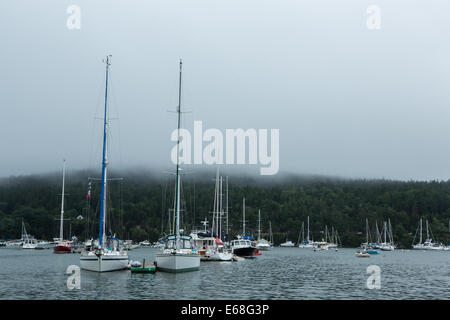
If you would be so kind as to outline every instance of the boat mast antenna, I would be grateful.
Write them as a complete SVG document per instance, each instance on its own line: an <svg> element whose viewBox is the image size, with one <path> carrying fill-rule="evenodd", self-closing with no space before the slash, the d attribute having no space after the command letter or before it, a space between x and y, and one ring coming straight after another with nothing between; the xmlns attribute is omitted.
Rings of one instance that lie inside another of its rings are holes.
<svg viewBox="0 0 450 320"><path fill-rule="evenodd" d="M103 61L106 65L105 86L105 96L104 121L103 144L102 167L102 173L101 196L100 208L99 241L99 246L101 249L103 242L103 238L105 237L106 219L107 208L106 207L107 169L108 162L107 157L107 144L108 122L109 124L107 104L108 100L108 88L109 68L111 64L111 59L112 55L107 55Z"/></svg>
<svg viewBox="0 0 450 320"><path fill-rule="evenodd" d="M175 218L176 225L176 250L178 249L180 238L180 225L179 227L180 221L180 176L179 169L180 171L179 158L180 132L181 112L181 108L182 76L182 61L180 58L179 67L179 84L178 101L177 114L178 112L177 131L177 153L176 176L176 207L175 205L176 211L175 210L176 220Z"/></svg>
<svg viewBox="0 0 450 320"><path fill-rule="evenodd" d="M63 159L63 174L62 191L61 210L60 230L60 241L63 241L63 229L64 211L64 201L65 183L65 175L66 161L67 160Z"/></svg>

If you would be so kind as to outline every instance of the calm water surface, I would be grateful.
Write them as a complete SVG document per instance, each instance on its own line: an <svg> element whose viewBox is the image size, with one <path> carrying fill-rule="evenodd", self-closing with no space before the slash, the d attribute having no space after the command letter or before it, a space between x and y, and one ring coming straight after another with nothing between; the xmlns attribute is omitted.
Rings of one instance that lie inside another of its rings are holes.
<svg viewBox="0 0 450 320"><path fill-rule="evenodd" d="M290 248L275 248L254 259L235 262L202 262L199 271L177 274L158 272L154 274L132 274L128 271L120 271L107 273L97 273L81 270L81 289L68 290L66 270L69 265L79 265L79 254L56 255L50 250L29 250L0 248L0 299L450 299L450 251L435 252L403 250L386 252L366 258L357 258L354 254L357 249L341 249L337 252L331 250L315 252L310 249ZM370 265L378 265L381 269L381 289L368 289L366 283L368 276L366 269ZM129 252L129 259L155 261L156 248L140 248Z"/></svg>

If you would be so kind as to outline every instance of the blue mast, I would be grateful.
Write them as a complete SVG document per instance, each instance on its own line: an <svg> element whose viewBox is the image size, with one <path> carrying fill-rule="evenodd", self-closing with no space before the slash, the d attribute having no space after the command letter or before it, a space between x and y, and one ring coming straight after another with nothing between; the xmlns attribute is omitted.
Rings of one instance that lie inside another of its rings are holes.
<svg viewBox="0 0 450 320"><path fill-rule="evenodd" d="M108 86L108 81L109 67L111 63L110 61L111 55L108 55L104 61L106 64L106 75L105 98L104 123L103 144L102 169L101 199L100 204L100 214L99 237L99 246L102 247L103 241L103 236L105 232L104 228L105 228L106 203L106 194L107 170L106 170L108 162L107 161L107 129L108 125L107 108Z"/></svg>

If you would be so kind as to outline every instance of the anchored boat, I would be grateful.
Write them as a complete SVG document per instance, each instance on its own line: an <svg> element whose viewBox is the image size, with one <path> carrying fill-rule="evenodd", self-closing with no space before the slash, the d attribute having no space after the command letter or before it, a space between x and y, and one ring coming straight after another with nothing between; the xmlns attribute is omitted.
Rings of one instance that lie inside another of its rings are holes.
<svg viewBox="0 0 450 320"><path fill-rule="evenodd" d="M64 208L64 199L65 193L64 195L65 187L65 175L66 161L64 158L63 163L63 174L62 189L62 193L61 198L62 196L61 205L60 226L60 233L59 238L54 238L55 244L54 249L53 247L53 252L57 254L67 253L71 253L72 251L72 242L70 241L64 240L63 236Z"/></svg>
<svg viewBox="0 0 450 320"><path fill-rule="evenodd" d="M120 241L115 237L110 235L106 236L107 192L107 167L108 163L107 152L107 141L109 118L107 105L108 91L108 83L109 69L111 62L111 57L109 54L104 61L106 65L105 105L104 114L103 146L102 167L101 190L100 207L99 238L93 241L91 250L82 250L80 257L80 264L82 269L97 272L103 272L121 270L128 268L128 252L122 249Z"/></svg>
<svg viewBox="0 0 450 320"><path fill-rule="evenodd" d="M194 271L200 269L200 256L194 246L191 236L181 235L180 228L180 185L181 183L179 154L180 140L181 93L182 67L182 62L180 59L179 70L179 95L177 112L178 114L178 121L177 132L178 136L177 143L176 185L175 192L175 234L168 235L165 240L165 245L162 252L156 254L156 266L158 270L170 272L177 272Z"/></svg>
<svg viewBox="0 0 450 320"><path fill-rule="evenodd" d="M261 239L261 214L259 209L258 212L258 239L256 243L256 248L257 250L266 251L270 249L271 247L270 242L265 239Z"/></svg>

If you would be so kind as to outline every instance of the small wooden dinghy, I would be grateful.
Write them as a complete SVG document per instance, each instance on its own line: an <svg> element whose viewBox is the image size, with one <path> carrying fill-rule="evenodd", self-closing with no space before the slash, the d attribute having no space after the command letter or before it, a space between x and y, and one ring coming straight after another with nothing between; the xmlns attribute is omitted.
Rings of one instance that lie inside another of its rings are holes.
<svg viewBox="0 0 450 320"><path fill-rule="evenodd" d="M366 252L357 252L354 254L358 257L363 258L369 258L370 256L371 255Z"/></svg>
<svg viewBox="0 0 450 320"><path fill-rule="evenodd" d="M156 266L153 264L148 263L146 264L144 259L141 266L131 266L130 271L131 269L131 273L155 273L156 271Z"/></svg>

